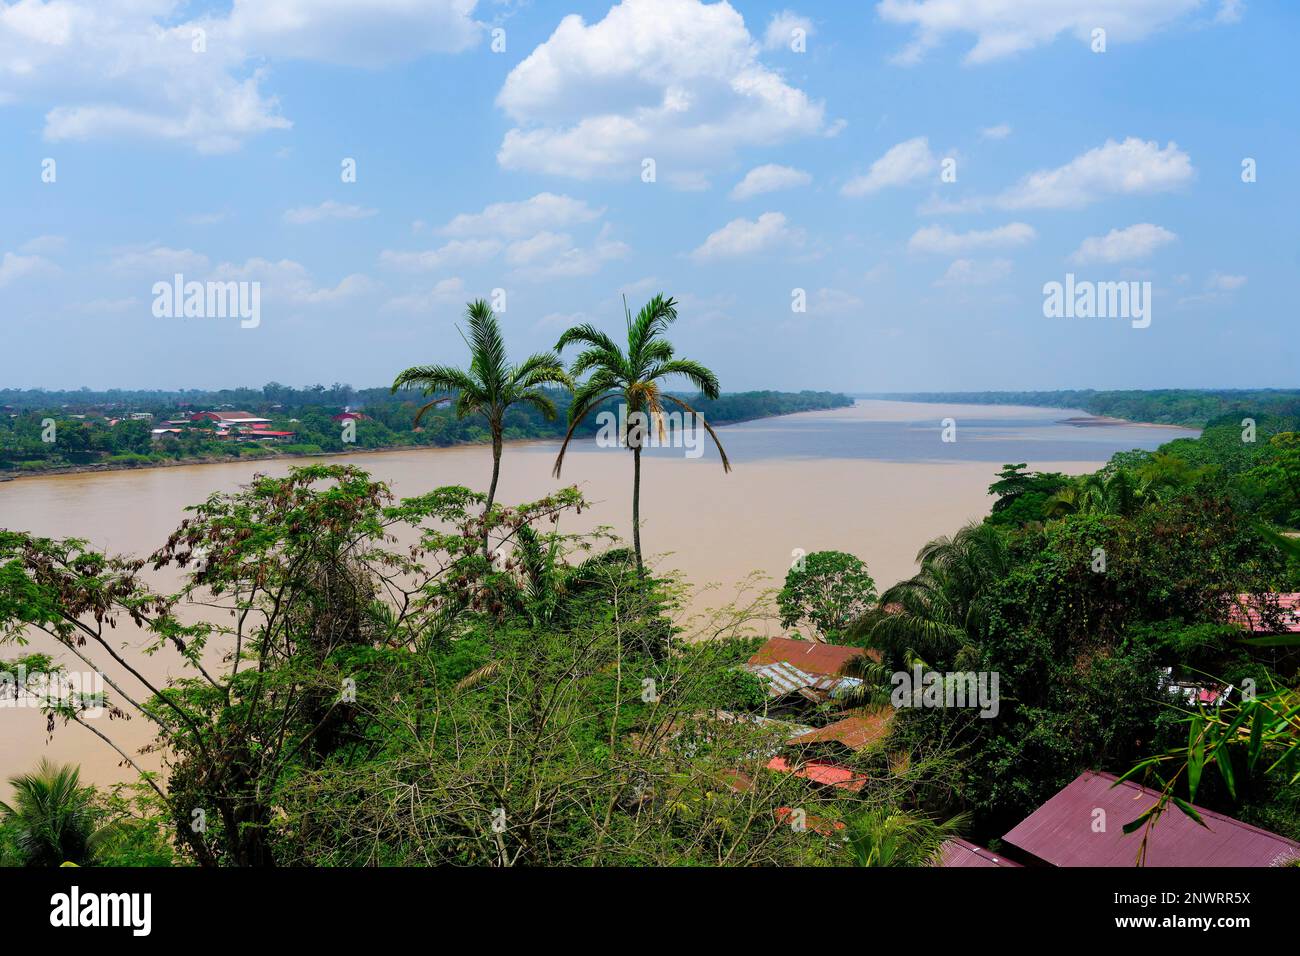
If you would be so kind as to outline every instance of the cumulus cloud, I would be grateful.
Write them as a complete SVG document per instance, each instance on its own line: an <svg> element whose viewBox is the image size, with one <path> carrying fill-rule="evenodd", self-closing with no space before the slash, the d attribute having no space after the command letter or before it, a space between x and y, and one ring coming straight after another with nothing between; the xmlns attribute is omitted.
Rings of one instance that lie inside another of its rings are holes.
<svg viewBox="0 0 1300 956"><path fill-rule="evenodd" d="M952 34L973 34L975 43L965 56L966 63L981 64L1052 43L1060 35L1067 32L1083 42L1090 42L1093 29L1104 26L1108 43L1136 42L1196 10L1203 0L1053 0L1049 2L1007 2L1003 0L881 0L875 9L883 21L914 27L913 40L894 59L907 65L918 61Z"/></svg>
<svg viewBox="0 0 1300 956"><path fill-rule="evenodd" d="M414 314L426 316L438 309L449 306L462 304L467 300L466 290L463 280L458 277L451 277L439 281L430 289L391 298L382 307L384 311Z"/></svg>
<svg viewBox="0 0 1300 956"><path fill-rule="evenodd" d="M790 10L783 10L772 15L764 35L763 47L768 50L789 49L797 31L801 31L804 38L811 38L816 32L810 19Z"/></svg>
<svg viewBox="0 0 1300 956"><path fill-rule="evenodd" d="M936 286L969 286L986 285L1000 280L1011 273L1013 265L1008 259L996 259L980 262L971 259L961 258L952 262L943 276L934 282Z"/></svg>
<svg viewBox="0 0 1300 956"><path fill-rule="evenodd" d="M1235 290L1247 283L1247 276L1224 274L1214 272L1207 281L1207 288L1213 291L1226 292Z"/></svg>
<svg viewBox="0 0 1300 956"><path fill-rule="evenodd" d="M910 251L951 255L969 251L990 248L1022 245L1036 238L1036 231L1028 224L1017 222L987 230L974 230L963 233L957 233L946 227L940 226L923 227L913 234L909 242Z"/></svg>
<svg viewBox="0 0 1300 956"><path fill-rule="evenodd" d="M492 203L479 212L456 215L441 231L448 235L462 237L483 235L517 238L545 230L559 229L597 220L604 214L604 208L594 208L584 201L565 196L544 192L522 201Z"/></svg>
<svg viewBox="0 0 1300 956"><path fill-rule="evenodd" d="M926 137L917 137L895 145L874 162L867 173L849 180L842 188L842 194L851 197L865 196L885 188L910 184L930 177L938 167L938 159L932 154Z"/></svg>
<svg viewBox="0 0 1300 956"><path fill-rule="evenodd" d="M43 257L35 255L21 255L10 252L6 252L0 260L0 287L6 286L13 282L23 278L58 271L53 263Z"/></svg>
<svg viewBox="0 0 1300 956"><path fill-rule="evenodd" d="M1085 238L1070 260L1079 264L1128 262L1148 257L1159 248L1176 240L1176 234L1162 227L1148 223L1141 223L1122 229L1113 229L1105 236Z"/></svg>
<svg viewBox="0 0 1300 956"><path fill-rule="evenodd" d="M1061 166L1032 172L999 195L952 200L933 198L921 207L921 212L932 215L971 212L992 208L1007 210L1045 209L1079 209L1111 196L1146 195L1170 191L1190 183L1195 175L1189 155L1171 141L1161 148L1159 142L1130 137L1120 142L1109 139L1102 145L1087 151Z"/></svg>
<svg viewBox="0 0 1300 956"><path fill-rule="evenodd" d="M459 266L482 265L502 255L513 276L531 281L593 275L607 262L626 257L631 249L624 243L613 238L610 223L603 223L597 235L585 245L575 240L568 228L581 227L600 219L605 210L567 196L542 193L525 200L490 204L478 213L460 213L438 231L454 237L437 249L412 252L384 250L379 258L385 266L405 271L420 272Z"/></svg>
<svg viewBox="0 0 1300 956"><path fill-rule="evenodd" d="M214 268L211 279L222 281L256 281L260 283L263 299L272 302L283 302L298 306L327 306L373 291L376 284L364 274L350 273L333 286L318 284L306 266L293 260L285 259L274 261L255 256L240 264L225 262Z"/></svg>
<svg viewBox="0 0 1300 956"><path fill-rule="evenodd" d="M1001 123L993 126L986 127L981 130L981 137L987 139L1000 140L1006 138L1013 131L1010 125L1006 123Z"/></svg>
<svg viewBox="0 0 1300 956"><path fill-rule="evenodd" d="M207 153L231 151L253 134L290 127L274 96L264 92L266 58L294 58L349 65L376 66L433 52L462 50L475 43L481 27L472 19L475 0L374 0L364 5L341 0L235 0L222 12L188 18L188 5L175 0L24 0L0 5L0 79L10 100L48 107L43 135L52 142L117 137L169 140Z"/></svg>
<svg viewBox="0 0 1300 956"><path fill-rule="evenodd" d="M503 243L495 239L468 239L449 241L437 249L421 251L405 251L383 250L380 255L380 262L388 267L407 272L427 272L449 267L480 264L489 261L503 249Z"/></svg>
<svg viewBox="0 0 1300 956"><path fill-rule="evenodd" d="M1080 208L1108 195L1147 194L1171 190L1191 182L1193 169L1189 156L1172 141L1162 148L1157 141L1145 141L1131 136L1120 143L1112 140L1077 157L1061 167L1032 173L1001 196L997 205L1009 209L1053 209Z"/></svg>
<svg viewBox="0 0 1300 956"><path fill-rule="evenodd" d="M579 14L566 16L551 35L509 73L495 102L516 125L506 133L497 155L501 167L579 178L640 176L644 158L655 159L657 177L698 188L705 172L744 146L771 144L825 132L823 107L758 60L759 47L736 10L727 1L707 4L694 0L622 0L599 21L588 25Z"/></svg>
<svg viewBox="0 0 1300 956"><path fill-rule="evenodd" d="M812 181L811 174L791 167L773 164L766 164L750 170L740 182L731 190L730 197L735 200L742 200L775 191L807 185Z"/></svg>
<svg viewBox="0 0 1300 956"><path fill-rule="evenodd" d="M802 233L790 227L784 214L777 212L767 212L752 220L737 218L711 234L706 239L691 255L698 261L706 261L742 257L802 243Z"/></svg>
<svg viewBox="0 0 1300 956"><path fill-rule="evenodd" d="M311 224L327 220L356 220L374 216L377 210L353 204L340 203L333 200L327 200L315 206L305 206L287 210L284 215L284 220L291 224Z"/></svg>
<svg viewBox="0 0 1300 956"><path fill-rule="evenodd" d="M209 264L208 257L191 249L177 249L153 243L143 245L124 247L116 251L108 265L110 271L121 274L157 276L170 276L176 273L197 272L207 269Z"/></svg>

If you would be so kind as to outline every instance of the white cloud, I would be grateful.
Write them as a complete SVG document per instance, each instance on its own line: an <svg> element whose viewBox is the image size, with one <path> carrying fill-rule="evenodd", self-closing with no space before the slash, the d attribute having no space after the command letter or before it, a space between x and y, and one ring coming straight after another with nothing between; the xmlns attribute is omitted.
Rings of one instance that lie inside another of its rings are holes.
<svg viewBox="0 0 1300 956"><path fill-rule="evenodd" d="M379 260L387 267L410 272L426 272L454 266L483 264L496 256L503 249L503 243L495 239L451 240L436 250L406 251L382 250Z"/></svg>
<svg viewBox="0 0 1300 956"><path fill-rule="evenodd" d="M1244 0L1221 0L1219 8L1214 19L1217 24L1234 24L1240 21L1244 11L1245 5Z"/></svg>
<svg viewBox="0 0 1300 956"><path fill-rule="evenodd" d="M57 271L53 263L40 256L32 255L20 255L7 251L0 260L0 287L6 286L12 282L26 277L50 273Z"/></svg>
<svg viewBox="0 0 1300 956"><path fill-rule="evenodd" d="M175 273L200 272L207 269L209 265L208 257L191 249L176 249L153 243L147 245L127 247L117 250L108 266L110 271L123 274L138 274L159 277L169 277Z"/></svg>
<svg viewBox="0 0 1300 956"><path fill-rule="evenodd" d="M938 167L938 159L930 152L927 137L917 137L895 145L874 162L866 174L849 180L841 189L843 195L853 197L866 195L884 188L909 184L930 177Z"/></svg>
<svg viewBox="0 0 1300 956"><path fill-rule="evenodd" d="M1194 174L1190 157L1171 141L1162 149L1158 142L1129 137L1121 143L1112 140L1077 157L1061 167L1032 173L999 197L995 204L1004 209L1055 209L1080 208L1109 195L1149 194L1171 190L1190 182Z"/></svg>
<svg viewBox="0 0 1300 956"><path fill-rule="evenodd" d="M436 310L454 304L463 304L467 299L465 287L462 278L452 277L438 281L431 290L395 297L384 303L383 310L427 316Z"/></svg>
<svg viewBox="0 0 1300 956"><path fill-rule="evenodd" d="M772 15L764 35L763 47L768 50L790 49L797 30L801 30L805 39L812 37L816 32L811 20L806 17L789 10L783 10Z"/></svg>
<svg viewBox="0 0 1300 956"><path fill-rule="evenodd" d="M699 261L741 257L801 243L802 239L801 231L789 228L785 215L778 212L767 212L752 220L737 218L708 236L704 243L692 252L692 257Z"/></svg>
<svg viewBox="0 0 1300 956"><path fill-rule="evenodd" d="M593 208L584 201L546 192L522 201L493 203L479 213L457 215L441 231L450 236L495 236L503 238L518 238L545 230L562 228L599 219L604 213L604 208Z"/></svg>
<svg viewBox="0 0 1300 956"><path fill-rule="evenodd" d="M122 137L170 140L206 153L234 150L250 135L291 126L274 97L262 92L267 74L261 64L268 58L293 58L352 65L376 66L429 53L464 49L476 42L481 27L471 19L475 0L372 0L364 4L340 0L234 0L224 12L186 19L187 5L175 0L23 0L0 5L0 81L9 100L47 107L44 135L52 142Z"/></svg>
<svg viewBox="0 0 1300 956"><path fill-rule="evenodd" d="M477 0L343 0L235 0L229 17L211 21L218 40L229 40L244 49L268 55L328 63L376 68L434 53L457 53L476 44L482 27L472 19Z"/></svg>
<svg viewBox="0 0 1300 956"><path fill-rule="evenodd" d="M1248 277L1241 275L1227 275L1214 272L1207 281L1207 288L1213 291L1227 292L1236 290L1246 284Z"/></svg>
<svg viewBox="0 0 1300 956"><path fill-rule="evenodd" d="M817 289L811 298L810 313L817 314L839 313L856 311L864 305L863 300L857 296L843 290L827 287Z"/></svg>
<svg viewBox="0 0 1300 956"><path fill-rule="evenodd" d="M566 234L540 233L528 239L514 242L507 248L506 257L508 263L515 267L515 275L527 280L541 280L587 276L595 274L607 261L625 258L631 251L625 243L612 239L608 223L602 230L591 247L581 247L574 244L572 238Z"/></svg>
<svg viewBox="0 0 1300 956"><path fill-rule="evenodd" d="M26 242L20 247L20 251L28 254L46 256L54 255L62 251L66 245L66 238L58 235L41 235Z"/></svg>
<svg viewBox="0 0 1300 956"><path fill-rule="evenodd" d="M1192 181L1196 174L1189 156L1172 141L1162 148L1158 142L1129 137L1122 142L1111 140L1076 157L1063 166L1033 172L997 196L979 196L950 200L934 196L918 209L927 216L975 212L991 208L1010 210L1037 209L1079 209L1110 196L1155 194L1176 189Z"/></svg>
<svg viewBox="0 0 1300 956"><path fill-rule="evenodd" d="M377 210L353 204L340 203L333 200L326 200L318 205L298 207L284 212L284 221L291 224L310 224L328 220L356 220L374 216Z"/></svg>
<svg viewBox="0 0 1300 956"><path fill-rule="evenodd" d="M973 34L977 40L964 59L969 64L985 63L1053 42L1060 34L1068 32L1083 42L1090 42L1093 29L1104 26L1108 44L1138 41L1198 8L1203 0L1052 0L1045 2L994 0L881 0L875 9L882 20L915 27L914 40L895 57L896 62L914 64L951 34Z"/></svg>
<svg viewBox="0 0 1300 956"><path fill-rule="evenodd" d="M916 252L936 253L950 255L979 249L1022 245L1036 238L1036 231L1028 224L1017 222L987 230L975 230L964 233L957 233L944 226L923 227L913 234L909 242L909 250Z"/></svg>
<svg viewBox="0 0 1300 956"><path fill-rule="evenodd" d="M1079 264L1102 262L1107 263L1127 262L1148 257L1160 247L1176 240L1177 236L1171 231L1150 223L1141 223L1122 229L1112 229L1107 235L1086 238L1071 257L1072 261Z"/></svg>
<svg viewBox="0 0 1300 956"><path fill-rule="evenodd" d="M577 14L566 16L551 35L509 73L495 101L517 126L507 131L497 155L501 167L580 178L641 176L643 159L654 158L659 179L698 187L703 173L746 146L767 145L824 132L824 108L758 60L758 47L739 14L728 2L704 4L696 0L625 0L590 26Z"/></svg>
<svg viewBox="0 0 1300 956"><path fill-rule="evenodd" d="M260 283L264 300L286 302L293 305L329 305L373 291L375 283L364 275L357 273L347 275L334 286L318 285L307 268L299 262L287 259L276 261L254 256L241 264L225 262L213 269L213 278L217 280L256 281Z"/></svg>
<svg viewBox="0 0 1300 956"><path fill-rule="evenodd" d="M1000 140L1009 136L1012 131L1011 125L1005 123L1001 123L993 126L986 127L981 130L981 137L987 139Z"/></svg>
<svg viewBox="0 0 1300 956"><path fill-rule="evenodd" d="M952 262L944 275L935 282L935 286L966 286L991 284L1004 278L1011 273L1013 263L1006 259L995 259L983 262L962 258Z"/></svg>
<svg viewBox="0 0 1300 956"><path fill-rule="evenodd" d="M730 197L735 200L742 200L770 192L807 185L812 181L811 174L791 167L773 164L766 164L750 170L740 182L731 190Z"/></svg>

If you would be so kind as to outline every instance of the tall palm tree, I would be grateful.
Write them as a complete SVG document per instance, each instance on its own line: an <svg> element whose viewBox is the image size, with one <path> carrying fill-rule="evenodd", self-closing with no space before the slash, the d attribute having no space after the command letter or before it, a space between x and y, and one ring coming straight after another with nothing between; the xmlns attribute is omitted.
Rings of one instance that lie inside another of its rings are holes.
<svg viewBox="0 0 1300 956"><path fill-rule="evenodd" d="M557 353L573 342L588 346L575 359L570 371L574 379L590 371L592 376L576 388L568 416L569 426L554 467L554 475L559 478L568 445L578 425L605 399L620 396L627 409L628 426L619 442L632 450L634 465L632 508L633 538L638 574L644 574L640 529L641 452L649 429L644 423L638 428L633 415L657 428L660 435L664 435L663 402L670 402L701 421L718 449L725 472L730 472L729 460L714 430L690 404L661 390L660 381L675 375L689 380L706 398L715 399L721 394L717 377L711 370L694 360L674 358L674 347L662 335L677 317L676 300L656 294L634 318L624 302L627 340L625 352L609 336L587 323L567 330L557 342Z"/></svg>
<svg viewBox="0 0 1300 956"><path fill-rule="evenodd" d="M55 867L67 862L83 865L94 862L100 847L112 830L112 826L101 826L92 802L93 788L81 786L78 767L70 765L55 765L42 758L35 772L11 777L9 783L14 792L12 805L0 802L0 810L8 822L16 826L18 848L25 865Z"/></svg>
<svg viewBox="0 0 1300 956"><path fill-rule="evenodd" d="M921 566L917 574L891 587L881 595L877 609L869 612L854 626L853 635L885 653L889 660L910 666L919 663L937 667L956 661L983 621L986 589L1009 571L1010 558L1006 541L998 527L973 521L951 537L939 537L923 547L916 557Z"/></svg>
<svg viewBox="0 0 1300 956"><path fill-rule="evenodd" d="M498 485L503 444L504 418L508 409L515 404L526 404L538 409L548 420L556 418L556 408L542 386L557 385L572 389L573 383L556 352L536 353L518 365L510 365L497 318L486 302L481 299L468 304L465 312L470 332L467 341L471 354L469 369L437 365L414 366L400 373L392 386L393 393L402 388L420 388L425 396L441 395L420 408L415 417L415 424L433 407L454 401L458 420L477 413L485 419L492 438L493 469L484 514L486 518L492 510ZM488 555L488 526L485 520L483 532L483 552Z"/></svg>

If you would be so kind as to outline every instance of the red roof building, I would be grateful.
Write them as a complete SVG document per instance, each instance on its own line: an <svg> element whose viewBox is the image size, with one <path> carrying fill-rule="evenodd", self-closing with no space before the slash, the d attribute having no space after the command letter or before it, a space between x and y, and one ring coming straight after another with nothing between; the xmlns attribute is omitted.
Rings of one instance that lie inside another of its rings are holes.
<svg viewBox="0 0 1300 956"><path fill-rule="evenodd" d="M786 743L790 746L832 743L839 744L851 751L860 751L888 736L892 712L883 712L871 714L853 715L791 738Z"/></svg>
<svg viewBox="0 0 1300 956"><path fill-rule="evenodd" d="M1127 835L1123 826L1142 816L1158 799L1158 792L1128 780L1117 785L1117 776L1087 770L1004 836L1004 842L1025 854L1028 862L1057 867L1135 867L1145 829ZM1150 830L1144 865L1151 867L1268 867L1300 858L1300 843L1196 806L1207 826L1202 827L1171 803Z"/></svg>
<svg viewBox="0 0 1300 956"><path fill-rule="evenodd" d="M865 654L860 647L828 644L785 638L770 638L747 662L752 666L757 666L787 662L805 673L817 676L839 676L850 661ZM873 658L878 658L878 653L872 652Z"/></svg>
<svg viewBox="0 0 1300 956"><path fill-rule="evenodd" d="M365 415L358 412L346 411L332 416L333 421L338 422L350 420L357 421L366 419Z"/></svg>
<svg viewBox="0 0 1300 956"><path fill-rule="evenodd" d="M937 866L947 868L1019 868L1020 864L998 855L987 849L958 838L947 840L941 848Z"/></svg>
<svg viewBox="0 0 1300 956"><path fill-rule="evenodd" d="M1230 611L1229 621L1255 634L1263 635L1293 633L1300 633L1300 593L1239 594Z"/></svg>
<svg viewBox="0 0 1300 956"><path fill-rule="evenodd" d="M812 760L792 764L783 757L775 757L766 765L769 770L791 774L817 784L834 787L856 793L864 787L868 778L864 775L845 767L824 761Z"/></svg>

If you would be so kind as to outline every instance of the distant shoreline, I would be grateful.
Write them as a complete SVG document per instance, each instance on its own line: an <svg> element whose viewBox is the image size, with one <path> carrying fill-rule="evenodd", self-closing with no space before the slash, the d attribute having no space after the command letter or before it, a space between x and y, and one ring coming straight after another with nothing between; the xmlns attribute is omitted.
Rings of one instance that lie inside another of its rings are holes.
<svg viewBox="0 0 1300 956"><path fill-rule="evenodd" d="M245 457L209 456L150 462L97 462L80 465L69 465L35 471L0 471L0 483L29 479L99 473L148 470L164 468L227 464L252 463L293 459L315 459L370 454L387 454L405 451L429 451L465 448L490 447L490 440L459 442L447 445L419 444L392 445L313 452L278 452ZM807 409L727 420L716 426L720 429L749 422L827 411L833 409ZM562 442L562 437L505 439L504 444L511 446Z"/></svg>

